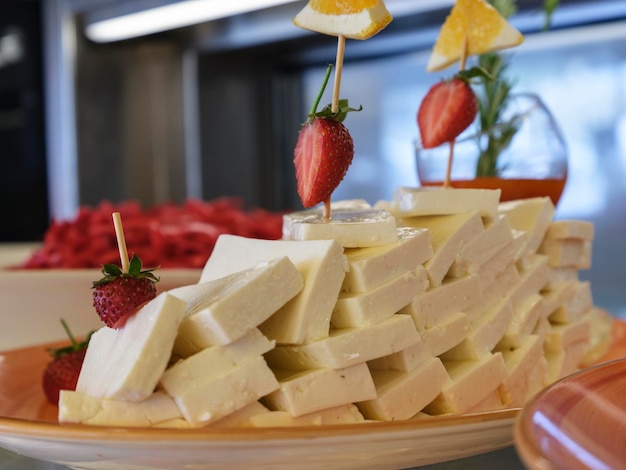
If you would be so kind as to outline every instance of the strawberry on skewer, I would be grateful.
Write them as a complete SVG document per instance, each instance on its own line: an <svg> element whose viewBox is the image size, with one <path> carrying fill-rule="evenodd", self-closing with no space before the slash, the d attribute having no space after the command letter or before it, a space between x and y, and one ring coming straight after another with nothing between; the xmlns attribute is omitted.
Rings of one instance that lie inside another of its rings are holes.
<svg viewBox="0 0 626 470"><path fill-rule="evenodd" d="M447 169L443 187L449 187L455 140L462 132L470 126L475 119L478 112L478 100L470 84L470 80L475 77L480 77L484 80L491 78L486 71L477 66L467 70L461 70L450 79L442 80L430 88L420 105L417 116L417 121L421 139L422 147L426 149L433 148L443 144L448 143L450 147Z"/></svg>
<svg viewBox="0 0 626 470"><path fill-rule="evenodd" d="M306 121L300 130L294 153L294 162L296 173L298 194L304 207L309 208L321 202L325 203L324 217L329 218L330 197L332 193L343 179L352 161L354 154L354 145L353 140L349 132L342 122L345 118L348 112L361 110L348 107L348 100L339 100L335 111L330 105L318 112L316 110L329 78L333 66L329 65L320 91L313 105Z"/></svg>
<svg viewBox="0 0 626 470"><path fill-rule="evenodd" d="M417 118L423 148L433 148L445 143L453 142L475 119L478 108L477 99L467 80L456 74L452 79L440 81L429 90L420 105Z"/></svg>
<svg viewBox="0 0 626 470"><path fill-rule="evenodd" d="M102 268L103 278L93 282L93 305L102 321L110 328L118 329L124 326L129 316L133 315L145 304L156 297L156 288L155 283L160 280L153 273L157 268L142 270L142 260L134 254L129 262L120 215L117 211L113 216L121 261L121 268L113 264L105 264Z"/></svg>
<svg viewBox="0 0 626 470"><path fill-rule="evenodd" d="M142 263L140 258L133 254L129 264L129 270L125 273L117 266L113 264L104 264L102 270L104 278L93 282L93 305L101 319L108 327L118 329L124 326L129 316L135 313L145 304L156 297L156 288L155 283L159 279L152 273L156 268L142 270Z"/></svg>

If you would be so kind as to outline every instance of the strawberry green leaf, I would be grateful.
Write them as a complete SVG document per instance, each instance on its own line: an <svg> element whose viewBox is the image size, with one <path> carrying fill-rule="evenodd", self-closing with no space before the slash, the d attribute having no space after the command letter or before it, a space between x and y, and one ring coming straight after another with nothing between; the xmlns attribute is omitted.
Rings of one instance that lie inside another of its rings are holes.
<svg viewBox="0 0 626 470"><path fill-rule="evenodd" d="M142 270L142 260L135 254L133 254L129 262L129 269L127 273L124 273L121 268L114 264L103 264L102 271L104 277L92 283L92 288L93 288L107 284L118 278L123 277L146 278L156 283L160 280L153 272L158 269L158 267Z"/></svg>
<svg viewBox="0 0 626 470"><path fill-rule="evenodd" d="M329 64L326 71L322 85L307 117L307 121L303 125L310 123L316 118L326 118L335 120L339 122L343 122L349 112L358 111L362 111L362 106L355 108L348 106L348 99L339 99L337 110L333 112L331 103L326 106L318 113L317 108L322 97L328 82L333 65Z"/></svg>
<svg viewBox="0 0 626 470"><path fill-rule="evenodd" d="M104 264L102 270L103 274L107 275L116 276L121 276L122 272L121 268L114 264Z"/></svg>
<svg viewBox="0 0 626 470"><path fill-rule="evenodd" d="M349 107L347 99L341 99L338 103L338 108L336 112L332 112L332 107L330 104L325 107L320 111L309 116L313 118L317 117L328 118L333 119L340 122L343 122L349 112L357 112L362 110L362 105L357 108Z"/></svg>
<svg viewBox="0 0 626 470"><path fill-rule="evenodd" d="M90 331L84 341L80 342L76 340L64 319L60 319L62 325L71 342L72 343L68 346L60 348L52 348L48 350L53 358L59 358L68 354L82 350L87 348L92 335L96 331Z"/></svg>
<svg viewBox="0 0 626 470"><path fill-rule="evenodd" d="M495 76L489 72L486 68L479 66L475 66L468 69L461 70L455 74L455 77L463 80L469 82L477 78L487 80L494 80Z"/></svg>
<svg viewBox="0 0 626 470"><path fill-rule="evenodd" d="M135 277L139 275L141 271L142 266L142 262L140 258L133 254L130 260L129 265L129 270L128 274Z"/></svg>

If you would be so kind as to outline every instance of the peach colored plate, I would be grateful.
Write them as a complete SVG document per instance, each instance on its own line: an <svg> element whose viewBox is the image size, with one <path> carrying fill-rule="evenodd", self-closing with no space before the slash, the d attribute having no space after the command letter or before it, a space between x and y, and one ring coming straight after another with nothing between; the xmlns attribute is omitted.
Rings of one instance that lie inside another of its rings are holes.
<svg viewBox="0 0 626 470"><path fill-rule="evenodd" d="M540 392L522 411L516 421L514 431L515 445L519 455L529 469L538 470L617 469L626 466L626 359L622 353L621 357L583 370L567 377ZM621 350L625 347L621 341Z"/></svg>
<svg viewBox="0 0 626 470"><path fill-rule="evenodd" d="M406 468L465 457L512 445L512 427L518 409L453 417L429 418L412 421L389 423L367 423L321 427L250 429L205 428L190 430L102 427L58 424L56 417L57 408L47 403L41 390L40 379L48 358L45 345L11 350L0 354L0 447L22 455L81 469L162 469L185 468L197 470L226 468L230 469L355 468Z"/></svg>
<svg viewBox="0 0 626 470"><path fill-rule="evenodd" d="M79 469L131 469L142 470L184 468L198 470L227 469L282 469L357 468L382 469L414 467L466 457L503 448L513 443L513 425L520 409L512 409L458 416L437 417L387 423L369 423L316 427L251 429L205 428L189 430L105 427L75 425L60 425L56 419L57 408L47 403L41 390L41 375L47 361L47 344L0 352L0 447L22 455Z"/></svg>

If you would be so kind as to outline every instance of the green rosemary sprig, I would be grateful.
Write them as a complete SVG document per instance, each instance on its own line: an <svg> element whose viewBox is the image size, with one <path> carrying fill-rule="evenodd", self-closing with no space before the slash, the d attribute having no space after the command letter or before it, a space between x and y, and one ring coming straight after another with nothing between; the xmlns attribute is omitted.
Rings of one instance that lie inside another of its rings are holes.
<svg viewBox="0 0 626 470"><path fill-rule="evenodd" d="M486 147L480 152L477 164L476 177L493 177L498 176L498 156L507 148L518 129L517 121L501 122L502 113L509 101L514 84L506 75L506 71L509 64L510 56L499 52L491 52L478 56L478 66L484 69L488 78L482 78L478 93L480 133L489 131ZM487 0L503 17L508 18L517 12L517 0ZM545 15L544 29L549 29L552 15L559 4L559 0L544 0L543 8Z"/></svg>
<svg viewBox="0 0 626 470"><path fill-rule="evenodd" d="M552 16L554 12L558 6L561 0L544 0L544 6L543 6L545 14L544 25L543 29L548 30L551 25Z"/></svg>
<svg viewBox="0 0 626 470"><path fill-rule="evenodd" d="M508 66L508 56L500 53L493 52L480 55L478 59L479 67L483 68L491 78L481 80L482 88L478 95L480 131L488 133L486 147L481 149L477 163L476 176L481 177L494 177L499 175L497 165L499 155L507 148L519 127L514 123L501 121L502 114L509 101L514 84L506 76L505 72Z"/></svg>

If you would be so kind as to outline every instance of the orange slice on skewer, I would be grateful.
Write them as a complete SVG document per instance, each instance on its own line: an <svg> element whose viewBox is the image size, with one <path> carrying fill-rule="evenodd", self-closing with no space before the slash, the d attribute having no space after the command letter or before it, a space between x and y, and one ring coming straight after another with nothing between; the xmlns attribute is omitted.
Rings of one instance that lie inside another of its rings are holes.
<svg viewBox="0 0 626 470"><path fill-rule="evenodd" d="M293 22L296 26L313 31L334 36L342 36L353 39L366 39L376 34L386 27L391 22L392 17L382 0L310 0L304 8L293 18Z"/></svg>
<svg viewBox="0 0 626 470"><path fill-rule="evenodd" d="M484 0L457 0L441 28L427 66L427 71L435 71L443 69L468 56L475 55L519 45L523 40L523 35L515 28L493 7Z"/></svg>

